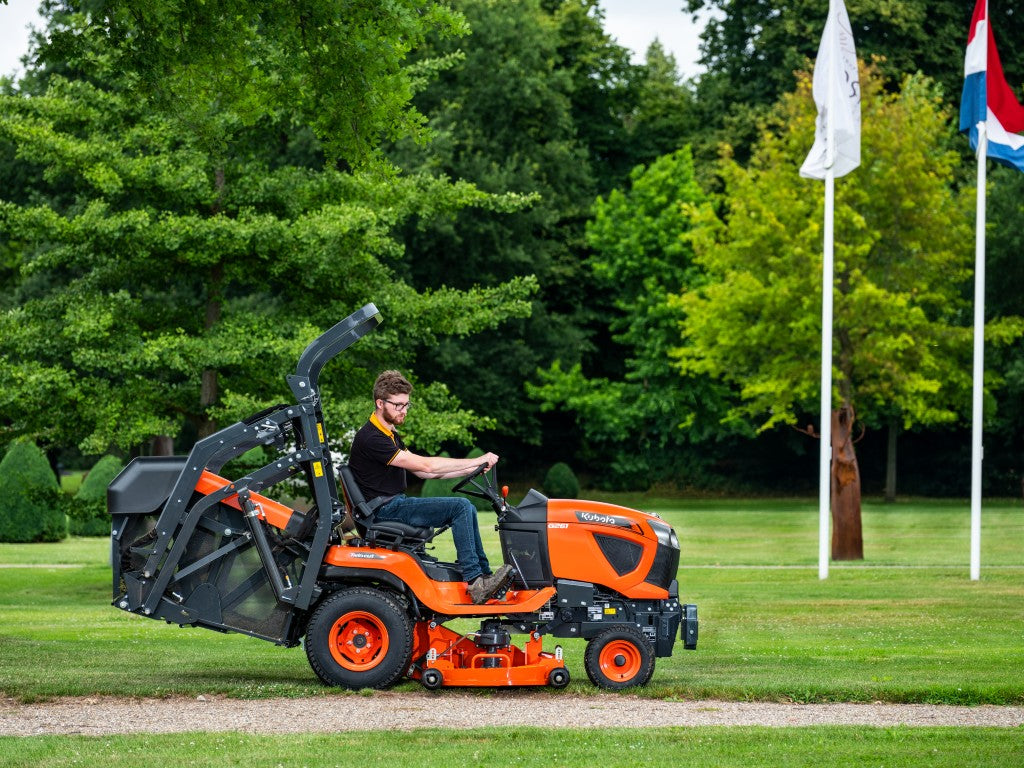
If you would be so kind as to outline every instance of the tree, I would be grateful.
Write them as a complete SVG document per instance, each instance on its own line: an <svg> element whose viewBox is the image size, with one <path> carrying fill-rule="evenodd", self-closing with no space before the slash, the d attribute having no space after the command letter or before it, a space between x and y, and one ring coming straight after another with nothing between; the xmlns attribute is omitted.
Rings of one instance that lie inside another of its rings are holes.
<svg viewBox="0 0 1024 768"><path fill-rule="evenodd" d="M472 34L463 40L435 39L417 55L428 60L449 60L454 62L414 98L418 109L428 118L433 141L423 145L404 139L388 155L406 171L437 173L470 181L489 192L512 192L529 200L531 205L511 214L478 208L461 210L449 219L410 219L403 233L407 252L398 271L419 289L466 288L474 284L490 285L526 274L536 275L539 287L529 318L507 324L503 332L470 339L449 339L419 349L415 365L427 375L448 382L456 396L474 410L493 416L497 428L485 439L507 456L528 458L550 436L536 419L536 408L524 396L522 381L557 357L578 358L588 346L588 286L579 279L583 218L596 193L593 164L576 115L582 100L577 90L584 82L593 98L600 98L606 83L605 69L614 69L619 58L628 66L627 54L604 37L598 20L587 14L592 2L543 3L539 0L508 4L479 0L460 0L454 4L471 24ZM616 115L603 116L602 126Z"/></svg>
<svg viewBox="0 0 1024 768"><path fill-rule="evenodd" d="M59 541L67 536L67 522L63 497L56 479L45 456L37 446L27 441L15 441L9 447L0 463L0 494L4 501L0 511L0 542L28 542Z"/></svg>
<svg viewBox="0 0 1024 768"><path fill-rule="evenodd" d="M700 128L693 84L681 82L675 58L656 40L647 48L645 64L640 67L635 82L635 105L626 116L630 156L634 166L640 164L649 165L659 157L679 149L691 141Z"/></svg>
<svg viewBox="0 0 1024 768"><path fill-rule="evenodd" d="M986 318L1003 316L1019 311L1020 297L1024 291L1024 268L1020 256L1024 248L1024 175L1011 169L991 164L988 170L986 270L989 277L986 289ZM1024 433L1021 428L1024 418L1024 342L1020 340L1004 348L985 349L986 361L991 368L1000 372L1004 386L992 394L986 405L985 487L987 491L1009 496L1024 492Z"/></svg>
<svg viewBox="0 0 1024 768"><path fill-rule="evenodd" d="M459 35L467 32L464 20L445 3L432 0L393 0L387 3L355 3L344 0L293 0L267 3L262 0L224 0L200 4L184 0L96 0L66 3L70 8L85 11L52 40L56 56L74 60L83 52L76 37L84 33L103 40L102 59L116 71L128 73L134 91L213 143L226 141L238 126L254 125L269 115L286 114L314 130L331 158L358 165L372 160L381 140L419 134L424 120L410 104L414 84L422 74L408 67L407 56L430 34Z"/></svg>
<svg viewBox="0 0 1024 768"><path fill-rule="evenodd" d="M181 132L179 120L155 108L131 88L134 74L101 67L87 78L34 73L35 93L12 91L0 96L0 147L16 160L0 198L0 223L18 279L7 309L0 317L0 420L5 435L32 434L49 445L78 444L87 454L134 446L156 435L209 435L223 419L235 418L281 399L282 381L303 347L323 329L367 301L375 300L389 322L375 338L328 369L324 391L364 405L376 368L410 362L412 347L450 334L463 336L528 313L533 281L520 278L482 289L415 291L388 267L402 252L392 233L409 217L449 216L465 204L508 209L521 205L517 198L488 195L468 184L423 175L399 177L345 173L317 162L318 152L295 152L305 133L286 115L262 118L248 125L221 124L220 143ZM452 437L468 440L474 413L462 411L444 386L422 387L425 403L453 418L421 430L428 443ZM107 42L94 23L72 14L54 19L55 49L47 48L39 61L51 61L70 30L81 30L77 60L110 61Z"/></svg>
<svg viewBox="0 0 1024 768"><path fill-rule="evenodd" d="M699 79L697 104L701 107L706 138L699 156L707 156L723 140L738 144L740 137L756 139L756 123L763 111L791 87L793 72L815 57L829 5L821 0L687 0L684 7L693 13L710 11L702 37L701 62L708 71ZM881 72L893 83L899 83L905 73L921 72L940 84L948 104L958 102L963 82L963 61L972 4L951 0L908 0L896 3L885 0L845 0L858 54L866 60L879 56ZM1013 2L992 0L989 11L998 40L1019 40L1024 34L1024 19ZM1024 58L1016 48L1006 45L999 51L1011 83L1024 81Z"/></svg>
<svg viewBox="0 0 1024 768"><path fill-rule="evenodd" d="M964 296L971 266L971 195L954 193L952 183L958 156L952 149L948 114L935 87L925 77L909 76L891 93L877 67L862 67L862 165L837 183L835 215L835 357L833 497L833 558L862 558L858 470L853 446L855 418L872 427L897 414L904 427L955 423L969 399L970 312ZM686 313L682 346L675 351L684 374L711 374L737 386L741 398L726 419L751 420L761 430L801 423L817 410L819 372L813 362L819 343L822 194L796 172L812 142L815 118L809 74L800 74L796 91L783 97L755 147L748 169L726 157L721 166L725 190L721 220L706 210L703 225L693 233L697 262L707 273L707 284L681 294L671 302ZM1023 331L1019 317L990 322L986 332L992 341L1007 342Z"/></svg>
<svg viewBox="0 0 1024 768"><path fill-rule="evenodd" d="M598 376L578 365L564 366L558 361L540 375L540 384L527 389L546 412L564 410L573 414L577 429L585 436L583 456L594 469L601 467L601 483L615 487L646 487L658 476L676 471L688 455L683 449L688 442L707 439L709 429L718 430L715 387L696 378L681 388L667 353L678 343L678 329L683 316L668 303L669 294L700 280L689 237L695 214L706 198L695 179L693 161L688 147L634 169L628 191L615 190L595 203L586 238L594 253L589 262L597 281L614 296L614 310L607 322L621 353L607 352L610 358L624 357L622 367L612 376Z"/></svg>
<svg viewBox="0 0 1024 768"><path fill-rule="evenodd" d="M414 98L416 106L428 119L433 141L423 146L404 139L388 155L402 168L466 179L489 191L510 191L531 196L532 205L511 215L467 207L450 220L410 221L404 233L406 248L404 273L417 288L464 287L480 280L485 285L526 273L535 274L540 287L529 319L508 323L503 334L448 341L420 351L416 367L450 383L459 399L478 411L493 415L499 427L486 440L517 461L537 461L537 445L552 455L575 451L576 439L558 418L538 419L536 405L524 396L522 381L558 358L568 367L586 360L592 373L609 358L605 320L612 296L584 265L588 255L583 226L595 196L627 181L631 168L681 146L691 94L679 81L673 60L655 47L646 66L630 65L627 51L610 40L602 27L601 9L594 0L530 0L510 4L483 0L458 0L454 5L466 18L473 33L462 40L433 39L416 56L454 62ZM609 363L621 370L621 358Z"/></svg>

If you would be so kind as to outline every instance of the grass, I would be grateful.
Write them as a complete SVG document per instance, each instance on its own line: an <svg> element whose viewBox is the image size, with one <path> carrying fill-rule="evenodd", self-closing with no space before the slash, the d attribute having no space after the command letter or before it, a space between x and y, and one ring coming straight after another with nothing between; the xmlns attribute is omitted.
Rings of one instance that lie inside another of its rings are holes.
<svg viewBox="0 0 1024 768"><path fill-rule="evenodd" d="M818 768L850 765L895 768L963 768L967 766L1020 766L1022 736L1019 729L889 728L820 727L796 728L697 728L578 730L517 728L446 731L441 739L434 730L389 733L385 742L378 733L366 732L269 736L234 733L202 733L99 737L63 736L0 738L0 763L11 768L101 765L105 768L135 768L140 765L211 766L236 765L271 766L375 766L440 764L457 765L485 765L602 766L609 768L644 766L711 765L723 768L770 766Z"/></svg>
<svg viewBox="0 0 1024 768"><path fill-rule="evenodd" d="M855 564L835 564L827 581L816 578L817 512L812 502L656 501L642 506L659 512L676 527L684 546L679 579L683 598L700 606L700 649L659 660L654 678L639 694L664 699L706 697L740 700L933 702L1024 704L1024 511L1018 503L987 504L983 519L982 580L968 580L966 504L935 502L864 506L866 561ZM239 697L346 695L320 686L300 649L284 649L244 636L173 627L113 609L106 539L72 539L58 544L0 545L0 577L0 693L25 700L64 695L106 694L128 696L222 694ZM599 696L584 674L582 641L561 640L573 679L569 691ZM488 551L498 551L496 540L486 515L481 519Z"/></svg>
<svg viewBox="0 0 1024 768"><path fill-rule="evenodd" d="M87 472L79 470L80 471L74 471L62 473L60 477L60 487L63 492L73 496L78 492Z"/></svg>

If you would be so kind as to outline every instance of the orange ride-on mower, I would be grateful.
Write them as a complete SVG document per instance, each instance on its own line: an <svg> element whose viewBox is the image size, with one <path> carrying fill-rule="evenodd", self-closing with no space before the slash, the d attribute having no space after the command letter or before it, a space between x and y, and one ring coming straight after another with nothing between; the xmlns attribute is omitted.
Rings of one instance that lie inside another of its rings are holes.
<svg viewBox="0 0 1024 768"><path fill-rule="evenodd" d="M657 516L597 502L548 499L532 489L516 507L497 491L493 471L466 477L455 489L489 500L497 514L502 555L515 571L509 582L486 604L473 604L457 565L430 556L427 545L440 531L374 519L374 501L363 499L346 466L335 465L326 439L318 382L324 364L381 323L379 313L371 303L330 329L308 345L288 383L298 402L269 409L198 441L188 456L136 458L108 486L108 507L112 517L113 604L126 611L176 624L243 633L289 647L303 643L312 669L324 683L350 688L384 688L407 676L432 689L444 686L566 686L570 678L559 646L544 651L544 636L585 639L586 674L600 687L618 689L645 684L653 673L656 657L670 656L679 634L686 649L697 647L697 610L680 602L676 577L680 549L674 530ZM313 506L306 512L296 510L260 492L295 475L305 478ZM265 466L233 480L218 474L226 463L256 446L276 446L278 456ZM453 619L479 619L479 629L461 633L443 625ZM526 635L522 648L512 645L512 635Z"/></svg>

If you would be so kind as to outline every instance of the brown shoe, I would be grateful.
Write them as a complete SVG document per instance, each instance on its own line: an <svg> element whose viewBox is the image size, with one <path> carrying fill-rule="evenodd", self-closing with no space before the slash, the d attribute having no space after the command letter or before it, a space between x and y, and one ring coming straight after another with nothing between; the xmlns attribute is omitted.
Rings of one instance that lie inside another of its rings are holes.
<svg viewBox="0 0 1024 768"><path fill-rule="evenodd" d="M484 603L503 587L513 574L513 568L505 563L494 573L487 576L482 575L473 580L468 587L468 593L474 604L480 604Z"/></svg>

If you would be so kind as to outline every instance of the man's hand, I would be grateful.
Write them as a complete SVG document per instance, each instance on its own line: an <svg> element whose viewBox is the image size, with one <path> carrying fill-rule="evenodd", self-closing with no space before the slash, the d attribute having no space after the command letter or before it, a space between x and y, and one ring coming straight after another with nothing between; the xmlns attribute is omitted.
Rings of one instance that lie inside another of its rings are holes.
<svg viewBox="0 0 1024 768"><path fill-rule="evenodd" d="M499 459L498 455L488 452L483 456L478 458L479 463L483 463L487 465L488 470L495 466Z"/></svg>

